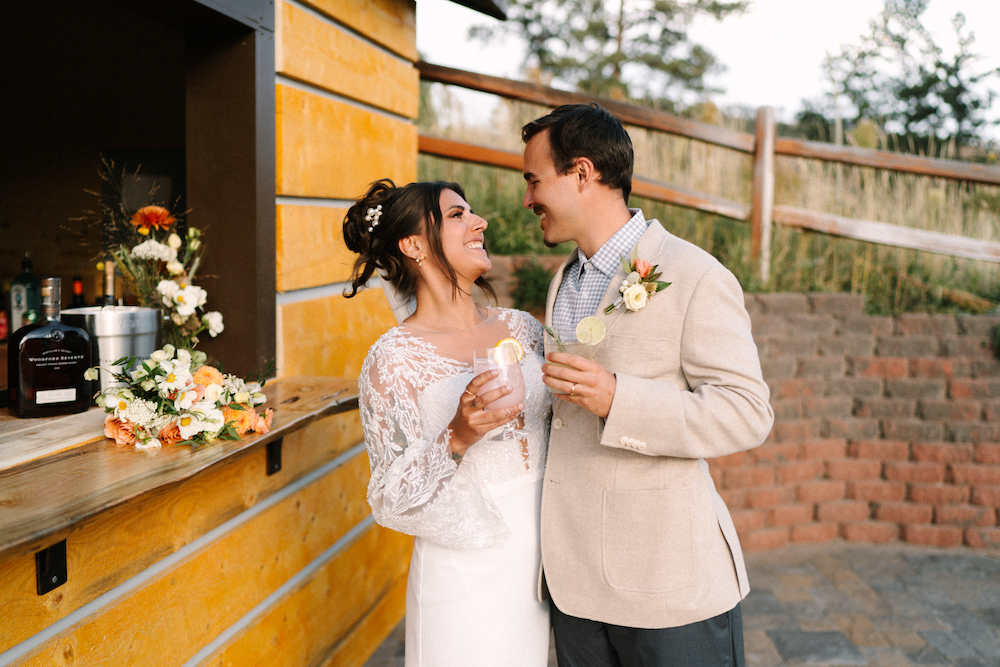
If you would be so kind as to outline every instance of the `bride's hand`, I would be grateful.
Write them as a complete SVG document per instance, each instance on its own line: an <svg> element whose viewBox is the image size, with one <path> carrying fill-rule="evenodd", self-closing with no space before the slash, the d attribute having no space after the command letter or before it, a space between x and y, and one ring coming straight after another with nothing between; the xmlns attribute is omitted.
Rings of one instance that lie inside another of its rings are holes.
<svg viewBox="0 0 1000 667"><path fill-rule="evenodd" d="M489 370L475 377L467 386L461 397L455 416L449 425L451 432L450 446L452 451L461 456L486 433L514 419L524 408L523 403L511 408L489 411L483 407L512 392L509 385L497 388L479 395L482 386L497 377L499 371Z"/></svg>

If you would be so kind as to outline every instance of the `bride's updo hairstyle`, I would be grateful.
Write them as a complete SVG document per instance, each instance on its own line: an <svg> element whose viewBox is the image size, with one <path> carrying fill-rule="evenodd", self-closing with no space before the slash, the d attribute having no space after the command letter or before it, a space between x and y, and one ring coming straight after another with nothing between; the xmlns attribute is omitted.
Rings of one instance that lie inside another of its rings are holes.
<svg viewBox="0 0 1000 667"><path fill-rule="evenodd" d="M465 193L460 185L450 182L416 182L397 188L390 179L382 179L373 183L365 195L348 210L343 223L343 235L347 247L358 255L353 267L350 292L344 295L351 298L380 270L384 278L391 283L403 298L412 297L416 291L418 272L399 248L399 240L425 231L429 246L427 259L436 263L450 280L456 294L458 289L457 275L444 255L440 232L443 216L440 207L440 198L443 190L452 190L465 200ZM481 275L474 283L496 300L495 291Z"/></svg>

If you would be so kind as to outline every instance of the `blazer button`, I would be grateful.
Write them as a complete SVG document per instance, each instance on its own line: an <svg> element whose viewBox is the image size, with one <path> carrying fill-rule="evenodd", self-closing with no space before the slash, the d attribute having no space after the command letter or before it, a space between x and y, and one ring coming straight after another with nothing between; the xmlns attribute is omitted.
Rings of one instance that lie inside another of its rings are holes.
<svg viewBox="0 0 1000 667"><path fill-rule="evenodd" d="M622 436L619 443L625 446L629 446L630 442L629 438L625 436Z"/></svg>
<svg viewBox="0 0 1000 667"><path fill-rule="evenodd" d="M647 446L645 442L639 441L637 444L637 448L640 450L644 450Z"/></svg>
<svg viewBox="0 0 1000 667"><path fill-rule="evenodd" d="M552 428L556 429L557 430L562 428L563 424L562 420L561 419L557 417L552 420L551 424Z"/></svg>

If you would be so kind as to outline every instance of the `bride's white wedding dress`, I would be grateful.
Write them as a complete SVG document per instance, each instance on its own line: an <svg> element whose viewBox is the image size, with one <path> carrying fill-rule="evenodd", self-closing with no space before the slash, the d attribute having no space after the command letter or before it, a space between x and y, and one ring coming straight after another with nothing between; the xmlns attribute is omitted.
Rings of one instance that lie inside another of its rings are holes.
<svg viewBox="0 0 1000 667"><path fill-rule="evenodd" d="M427 330L405 322L384 334L370 349L359 378L359 405L372 474L367 493L376 523L415 536L407 589L405 663L407 667L546 666L549 640L548 605L537 602L536 591L540 560L539 515L551 399L542 382L542 327L532 316L516 310L490 309L485 320L475 327L454 331ZM473 377L472 350L491 346L504 337L515 337L526 350L521 366L525 382L524 438L501 441L498 427L469 449L459 465L451 459L448 428L463 392Z"/></svg>

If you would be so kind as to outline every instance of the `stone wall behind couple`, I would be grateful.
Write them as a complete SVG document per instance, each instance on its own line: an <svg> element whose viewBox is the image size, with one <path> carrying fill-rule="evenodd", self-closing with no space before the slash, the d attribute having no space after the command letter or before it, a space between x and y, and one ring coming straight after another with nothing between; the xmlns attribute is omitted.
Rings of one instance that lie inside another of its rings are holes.
<svg viewBox="0 0 1000 667"><path fill-rule="evenodd" d="M757 449L708 461L712 475L733 516L745 551L767 550L791 543L814 543L840 539L862 542L904 542L934 546L1000 547L1000 366L991 343L1000 316L906 314L897 317L864 315L862 296L845 294L746 294L746 302L776 418L769 439Z"/></svg>

